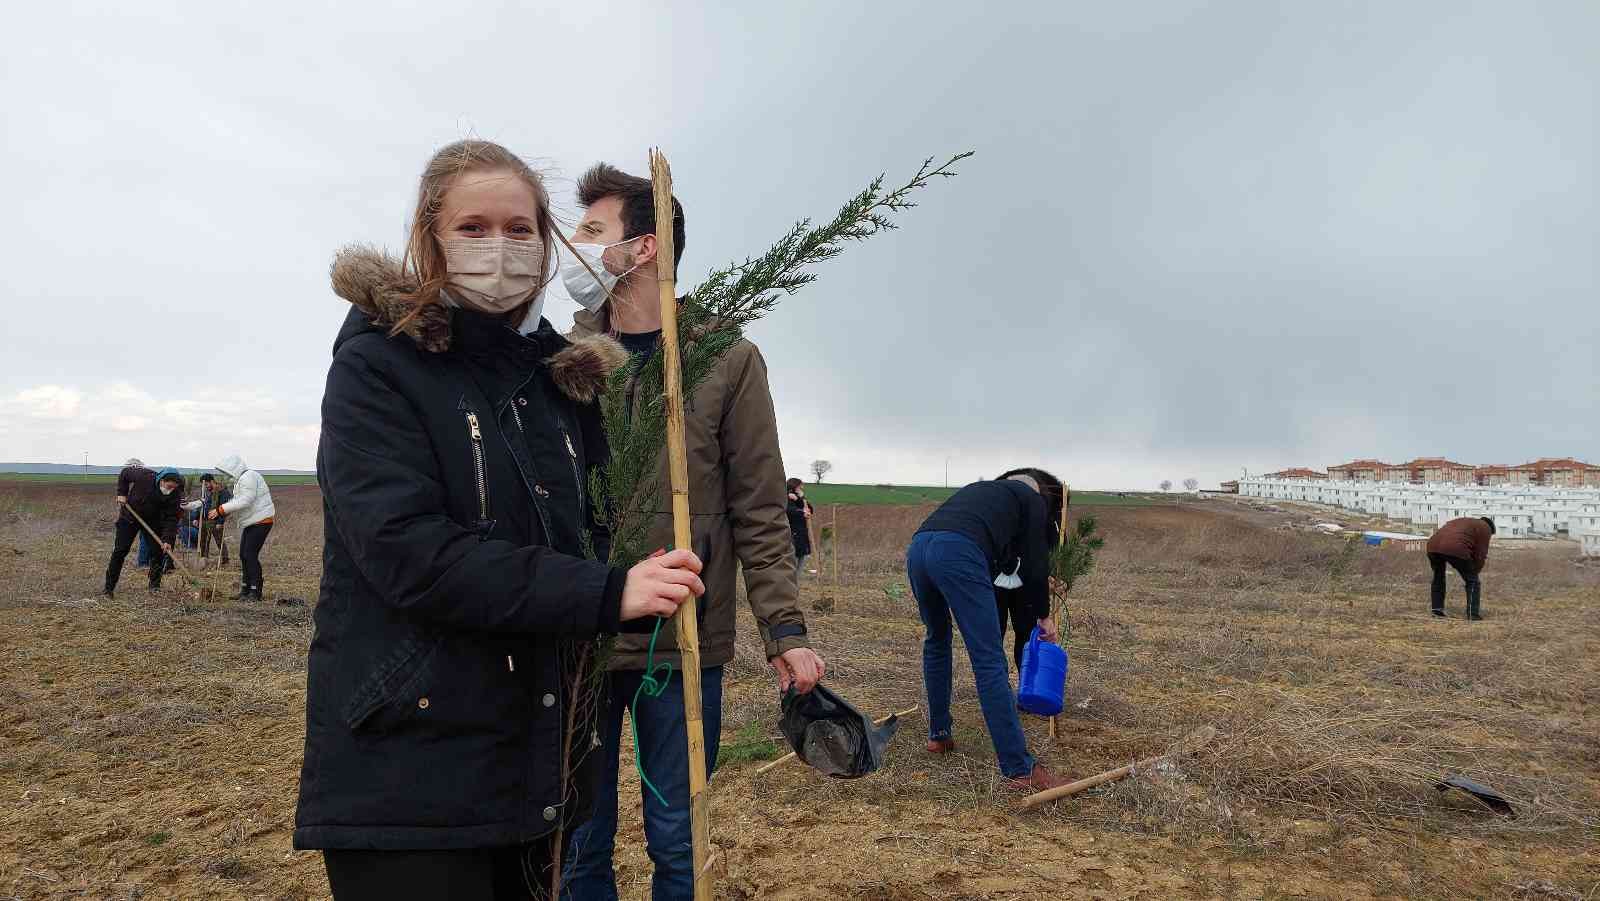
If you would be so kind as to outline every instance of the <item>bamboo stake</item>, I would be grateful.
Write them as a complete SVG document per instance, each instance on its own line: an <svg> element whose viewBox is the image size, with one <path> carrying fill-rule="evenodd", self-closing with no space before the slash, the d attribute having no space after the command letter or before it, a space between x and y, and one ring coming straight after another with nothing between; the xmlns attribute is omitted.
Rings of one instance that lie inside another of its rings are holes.
<svg viewBox="0 0 1600 901"><path fill-rule="evenodd" d="M152 565L165 565L165 559L170 557L183 575L193 585L197 585L198 581L193 575L187 566L182 562L181 555L175 555L163 550L162 555L163 559L158 564L153 561ZM137 512L125 502L122 505L156 544L159 548L163 543L161 539Z"/></svg>
<svg viewBox="0 0 1600 901"><path fill-rule="evenodd" d="M812 558L813 564L817 567L818 575L821 575L821 556L822 548L818 536L814 518L815 510L802 497L802 503L806 505L809 512L805 519L808 534L813 552ZM804 573L799 575L803 577Z"/></svg>
<svg viewBox="0 0 1600 901"><path fill-rule="evenodd" d="M1035 793L1024 798L1020 804L1024 810L1077 794L1099 785L1125 778L1138 770L1146 769L1182 752L1191 751L1215 737L1215 728L1207 725L1189 735L1170 751L1165 754L1103 772L1065 785Z"/></svg>
<svg viewBox="0 0 1600 901"><path fill-rule="evenodd" d="M651 149L649 156L655 211L658 284L662 325L663 375L667 406L667 439L675 547L686 550L693 546L690 513L674 260L672 184L670 166L658 149ZM673 618L680 655L688 754L695 901L709 901L713 896L709 863L709 821L698 627L694 602L681 604Z"/></svg>
<svg viewBox="0 0 1600 901"><path fill-rule="evenodd" d="M755 775L759 776L764 775L783 764L798 757L797 752L791 752L781 757L776 759L762 766L756 770ZM919 711L920 707L915 706L881 718L874 721L874 726L882 726L892 718L908 716Z"/></svg>
<svg viewBox="0 0 1600 901"><path fill-rule="evenodd" d="M840 594L840 573L839 566L840 536L838 520L838 504L833 504L832 509L832 563L834 588L836 599L836 609L842 609L842 598Z"/></svg>
<svg viewBox="0 0 1600 901"><path fill-rule="evenodd" d="M1067 538L1068 522L1068 510L1070 503L1070 485L1063 483L1063 503L1061 511L1058 546L1064 546ZM1050 717L1048 724L1048 734L1053 742L1058 736L1058 715ZM1058 617L1059 605L1052 598L1052 618ZM1057 623L1058 635L1061 629L1061 623L1058 618Z"/></svg>

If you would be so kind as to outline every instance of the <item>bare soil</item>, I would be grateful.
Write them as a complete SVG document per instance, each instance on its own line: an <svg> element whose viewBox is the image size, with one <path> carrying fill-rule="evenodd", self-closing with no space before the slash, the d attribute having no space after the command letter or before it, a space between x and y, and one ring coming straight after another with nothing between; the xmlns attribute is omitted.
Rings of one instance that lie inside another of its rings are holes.
<svg viewBox="0 0 1600 901"><path fill-rule="evenodd" d="M1218 738L1156 771L1026 814L1002 791L965 664L956 675L957 755L927 756L920 714L904 721L884 771L859 781L830 781L793 762L756 778L757 759L722 766L711 785L720 897L780 899L1241 898L1600 898L1600 566L1578 562L1570 545L1546 541L1492 556L1485 577L1485 622L1465 623L1456 582L1445 621L1426 616L1428 564L1419 552L1364 547L1301 529L1307 510L1264 511L1221 499L1161 506L1077 510L1098 515L1107 543L1100 567L1080 584L1071 609L1069 708L1053 743L1042 719L1024 720L1034 752L1053 768L1078 777L1162 752L1198 726L1215 725ZM130 561L115 602L97 599L115 515L105 485L0 484L0 898L325 898L320 856L289 849L303 735L304 658L320 563L320 502L314 486L275 488L279 520L265 552L269 603L235 604L236 564L212 602L197 602L177 578L151 596ZM810 577L803 587L807 608L827 598L834 610L811 617L835 689L876 715L921 703L920 628L904 579L901 553L926 507L840 508L840 578ZM776 690L747 621L726 688L724 738L776 734ZM636 780L626 765L618 869L624 898L649 896ZM1434 780L1458 772L1500 789L1517 806L1518 819L1500 818L1460 794L1435 791Z"/></svg>

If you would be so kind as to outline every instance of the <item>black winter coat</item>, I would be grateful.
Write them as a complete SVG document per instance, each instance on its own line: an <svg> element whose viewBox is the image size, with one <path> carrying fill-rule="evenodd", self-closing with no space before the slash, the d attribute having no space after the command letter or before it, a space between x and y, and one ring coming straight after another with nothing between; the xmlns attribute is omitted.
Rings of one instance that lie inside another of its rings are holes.
<svg viewBox="0 0 1600 901"><path fill-rule="evenodd" d="M809 506L808 502L802 497L798 499L790 499L786 501L786 512L797 557L798 556L808 556L813 552L808 523L805 515Z"/></svg>
<svg viewBox="0 0 1600 901"><path fill-rule="evenodd" d="M120 471L116 490L117 496L125 497L127 506L119 511L119 520L135 526L136 521L129 511L129 507L167 544L175 543L179 507L183 497L181 490L164 496L159 489L156 472L143 466L126 466Z"/></svg>
<svg viewBox="0 0 1600 901"><path fill-rule="evenodd" d="M589 750L594 699L569 686L573 655L593 652L597 635L616 631L625 572L605 565L610 537L591 514L587 476L607 455L596 397L625 354L609 338L572 345L547 326L527 338L479 314L430 307L397 337L388 331L406 312L396 265L369 251L345 251L334 263L335 290L355 305L338 337L323 399L318 465L325 520L323 572L308 663L306 744L293 846L304 849L456 849L522 845L586 818L596 766L587 752L566 785L560 776L570 711L581 750Z"/></svg>

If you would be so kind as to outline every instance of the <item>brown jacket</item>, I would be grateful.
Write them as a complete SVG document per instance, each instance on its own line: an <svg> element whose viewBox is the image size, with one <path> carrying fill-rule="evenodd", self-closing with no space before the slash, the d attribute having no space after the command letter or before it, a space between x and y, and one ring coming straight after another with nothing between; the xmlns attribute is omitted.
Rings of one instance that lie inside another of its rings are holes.
<svg viewBox="0 0 1600 901"><path fill-rule="evenodd" d="M1462 560L1471 560L1479 571L1486 563L1491 537L1490 527L1481 518L1464 517L1451 520L1438 529L1428 542L1427 551Z"/></svg>
<svg viewBox="0 0 1600 901"><path fill-rule="evenodd" d="M796 564L786 510L786 481L764 359L754 344L743 339L724 355L713 372L684 404L694 552L702 556L706 594L698 603L702 667L722 666L734 657L738 573L741 565L748 599L769 659L791 649L809 646L799 600ZM673 540L667 456L664 449L660 458L661 490L648 547L669 547ZM645 666L649 635L619 634L608 666L614 670L640 670ZM569 338L575 340L609 330L603 315L579 311ZM663 626L657 641L655 660L681 665L673 629Z"/></svg>

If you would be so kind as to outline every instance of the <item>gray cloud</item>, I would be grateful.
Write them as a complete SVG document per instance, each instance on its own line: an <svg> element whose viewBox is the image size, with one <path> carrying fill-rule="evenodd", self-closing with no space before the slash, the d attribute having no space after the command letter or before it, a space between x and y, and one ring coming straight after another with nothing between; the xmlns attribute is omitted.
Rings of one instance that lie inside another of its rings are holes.
<svg viewBox="0 0 1600 901"><path fill-rule="evenodd" d="M1038 459L1081 485L1130 486L1279 466L1437 453L1481 463L1560 453L1600 458L1595 397L1600 196L1595 179L1599 12L1592 4L1155 4L1131 10L1043 3L936 11L922 3L673 9L640 5L531 11L468 5L242 13L63 6L17 13L27 43L3 61L13 212L0 227L8 254L6 351L0 371L0 458L207 461L225 448L196 416L225 391L241 391L236 444L259 466L310 466L327 347L344 309L325 286L331 250L348 240L399 244L416 173L433 147L471 133L503 142L548 168L556 195L570 210L571 178L598 158L641 172L649 145L668 151L690 224L685 279L760 249L799 216L825 216L875 173L908 174L925 155L976 149L961 178L933 185L897 231L851 250L753 332L769 360L790 470L830 455L842 481L941 481L947 457L957 481Z"/></svg>

